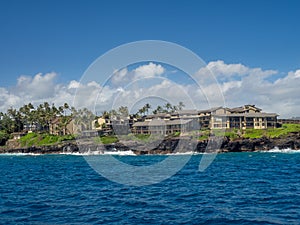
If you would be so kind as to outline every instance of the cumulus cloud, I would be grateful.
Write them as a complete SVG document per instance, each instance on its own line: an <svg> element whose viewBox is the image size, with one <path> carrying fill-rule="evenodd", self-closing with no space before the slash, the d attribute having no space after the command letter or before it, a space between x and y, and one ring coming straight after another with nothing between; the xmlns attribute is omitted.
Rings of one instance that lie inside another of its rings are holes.
<svg viewBox="0 0 300 225"><path fill-rule="evenodd" d="M77 81L73 80L69 83L68 88L69 89L75 89L80 87L80 83Z"/></svg>
<svg viewBox="0 0 300 225"><path fill-rule="evenodd" d="M164 67L163 67L159 64L155 64L151 62L149 64L140 66L134 70L135 78L138 79L142 78L147 77L159 76L163 74L165 71Z"/></svg>
<svg viewBox="0 0 300 225"><path fill-rule="evenodd" d="M14 92L22 95L32 99L52 97L54 93L56 73L48 73L44 75L40 73L32 77L28 76L24 76L24 75L19 77Z"/></svg>
<svg viewBox="0 0 300 225"><path fill-rule="evenodd" d="M97 94L101 88L100 85L95 82L91 82L85 85L80 84L78 81L73 80L66 84L60 84L56 82L57 73L47 73L45 74L39 73L33 76L25 76L23 75L19 77L15 86L10 88L6 88L4 87L0 88L0 111L5 112L9 107L18 108L25 104L31 103L35 105L41 104L46 101L50 103L54 103L57 105L61 105L66 102L72 105L76 91L81 90L80 95L81 103L80 105L88 107L91 105L89 98L94 95L97 96Z"/></svg>
<svg viewBox="0 0 300 225"><path fill-rule="evenodd" d="M278 78L277 70L264 70L261 68L251 68L241 64L227 64L223 61L209 62L208 65L197 72L196 76L201 85L201 89L194 84L179 83L162 76L166 71L164 67L158 64L150 63L143 65L131 70L127 68L117 72L118 73L113 79L114 85L107 84L103 87L95 81L91 81L83 85L77 81L73 80L66 84L56 83L57 73L37 74L33 76L20 76L15 86L10 88L4 87L0 87L0 111L6 111L9 107L13 107L17 108L23 105L30 102L36 105L46 101L60 105L66 102L78 108L82 107L95 108L99 112L123 105L133 106L137 102L150 96L165 100L175 104L181 101L185 102L186 108L193 108L204 109L211 105L217 105L224 100L216 95L216 90L220 89L224 97L227 107L233 107L245 104L255 104L260 107L265 111L278 113L282 118L286 118L294 116L300 116L300 101L299 96L300 74L300 70L292 71ZM218 81L211 79L213 73ZM268 79L274 75L277 75L272 79ZM207 102L208 95L211 102ZM125 85L131 82L133 85ZM136 78L136 82L132 82Z"/></svg>
<svg viewBox="0 0 300 225"><path fill-rule="evenodd" d="M267 78L277 74L278 72L274 70L264 70L260 68L250 68L240 64L225 64L224 62L217 61L216 63L212 62L208 64L207 68L202 68L196 75L202 77L202 81L205 82L205 76L203 76L203 71L211 69L210 74L214 74L218 82L224 96L226 102L229 107L232 107L245 104L255 104L262 108L266 111L279 113L281 117L300 116L300 101L298 98L299 94L298 87L300 84L299 70L289 72L289 73L274 81L269 81ZM217 88L215 84L210 83L205 87L205 91L208 92ZM217 69L209 65L216 65ZM226 77L226 79L222 79L222 77Z"/></svg>
<svg viewBox="0 0 300 225"><path fill-rule="evenodd" d="M207 66L207 67L214 75L219 76L227 76L240 75L240 76L244 75L249 72L250 69L247 67L241 64L225 64L225 62L220 60L217 61L209 62Z"/></svg>
<svg viewBox="0 0 300 225"><path fill-rule="evenodd" d="M127 68L124 68L118 71L115 71L112 77L111 78L111 84L114 86L122 86L134 81L134 80L146 78L159 76L163 74L165 72L165 68L162 65L153 63L154 62L149 62L148 64L142 65L130 71L129 72Z"/></svg>
<svg viewBox="0 0 300 225"><path fill-rule="evenodd" d="M246 78L244 77L253 76L259 80L264 79L270 76L278 73L277 71L273 70L263 70L260 68L250 68L244 65L240 64L227 64L223 61L219 60L217 61L209 62L206 67L201 68L195 75L196 79L201 83L205 85L215 83L215 80L222 83L223 82L227 82L239 80Z"/></svg>

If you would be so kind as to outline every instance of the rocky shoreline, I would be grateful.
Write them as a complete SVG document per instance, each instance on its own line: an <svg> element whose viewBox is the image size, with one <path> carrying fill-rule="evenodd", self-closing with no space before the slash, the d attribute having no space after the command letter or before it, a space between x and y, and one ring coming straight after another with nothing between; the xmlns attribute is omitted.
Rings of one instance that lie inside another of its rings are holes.
<svg viewBox="0 0 300 225"><path fill-rule="evenodd" d="M195 141L188 138L168 138L152 148L147 144L143 145L135 142L125 143L117 143L104 145L88 143L81 144L79 147L75 141L71 141L55 145L45 146L34 146L23 148L1 148L0 153L25 153L40 154L83 153L95 152L99 154L103 153L106 151L125 151L132 150L136 155L157 154L164 154L190 152L196 152L200 153L209 152L216 152L216 148L218 153L227 152L242 152L267 151L275 148L282 149L289 149L300 150L300 133L292 133L283 138L268 138L266 137L254 139L247 139L243 138L234 140L225 137L221 140L216 138L212 138L208 146L208 140L200 141Z"/></svg>

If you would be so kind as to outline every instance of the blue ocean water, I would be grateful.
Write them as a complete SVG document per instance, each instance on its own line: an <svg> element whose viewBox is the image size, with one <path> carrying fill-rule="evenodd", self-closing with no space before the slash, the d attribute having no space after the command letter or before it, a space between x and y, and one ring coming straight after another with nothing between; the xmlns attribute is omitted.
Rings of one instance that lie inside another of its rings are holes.
<svg viewBox="0 0 300 225"><path fill-rule="evenodd" d="M300 224L300 153L270 153L236 153L218 154L214 162L203 172L198 172L198 166L202 155L194 155L184 168L174 176L158 184L139 187L127 186L114 183L104 178L91 169L82 156L59 155L24 156L0 155L0 170L1 174L0 185L0 204L1 224ZM162 160L167 156L115 156L121 160L131 164L152 163Z"/></svg>

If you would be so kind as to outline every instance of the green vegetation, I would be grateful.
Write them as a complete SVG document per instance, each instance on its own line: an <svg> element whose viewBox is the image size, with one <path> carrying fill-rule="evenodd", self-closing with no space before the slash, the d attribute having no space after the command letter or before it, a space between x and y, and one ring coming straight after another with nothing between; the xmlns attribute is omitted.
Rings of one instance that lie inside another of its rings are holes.
<svg viewBox="0 0 300 225"><path fill-rule="evenodd" d="M267 136L272 138L284 136L288 135L290 133L296 132L300 132L300 124L282 124L284 125L280 128L273 129L267 130Z"/></svg>
<svg viewBox="0 0 300 225"><path fill-rule="evenodd" d="M199 141L208 140L208 139L210 135L210 130L208 129L204 129L200 130L200 135L198 139Z"/></svg>
<svg viewBox="0 0 300 225"><path fill-rule="evenodd" d="M266 136L266 134L267 130L253 129L247 129L243 131L243 137L246 138L260 138Z"/></svg>
<svg viewBox="0 0 300 225"><path fill-rule="evenodd" d="M239 137L239 135L237 131L235 130L231 131L226 131L224 135L225 136L233 140L234 139L240 138Z"/></svg>
<svg viewBox="0 0 300 225"><path fill-rule="evenodd" d="M259 138L263 137L274 138L282 137L286 136L291 133L296 132L300 132L300 124L283 124L283 126L279 128L272 128L264 130L246 129L244 132L243 137L248 138Z"/></svg>
<svg viewBox="0 0 300 225"><path fill-rule="evenodd" d="M115 136L102 136L100 137L95 137L94 140L96 143L109 144L115 143L118 142L118 138Z"/></svg>
<svg viewBox="0 0 300 225"><path fill-rule="evenodd" d="M71 135L52 135L45 133L41 134L32 132L33 133L28 133L28 134L20 138L20 140L19 140L22 147L35 146L39 146L56 144L60 143L64 141L73 140L75 139L75 136Z"/></svg>
<svg viewBox="0 0 300 225"><path fill-rule="evenodd" d="M18 109L13 108L9 108L6 113L0 112L0 145L5 145L12 133L17 132L22 132L26 133L27 131L42 132L44 135L39 135L38 140L27 140L28 143L33 143L37 145L46 145L62 141L65 138L72 138L66 135L70 133L68 126L72 120L76 126L80 127L85 130L88 130L92 128L92 124L89 122L95 119L95 115L86 108L77 110L73 107L71 107L66 103L58 107L53 104L51 106L47 101L35 107L32 103L29 103L24 105ZM60 136L50 135L52 134L56 134ZM24 141L23 145L27 145ZM27 138L29 138L30 134Z"/></svg>
<svg viewBox="0 0 300 225"><path fill-rule="evenodd" d="M0 131L0 145L4 145L8 139L9 138L9 134L8 134L4 131Z"/></svg>
<svg viewBox="0 0 300 225"><path fill-rule="evenodd" d="M237 139L242 137L245 138L250 138L250 139L266 137L269 138L275 138L287 136L289 134L295 132L300 132L300 124L283 124L283 126L279 128L271 128L263 130L259 129L252 129L240 130L236 129L232 130L226 130L225 133L221 131L217 130L211 131L207 130L201 130L200 133L201 134L199 138L200 141L208 139L211 133L212 133L216 136L224 136L229 138L232 140Z"/></svg>

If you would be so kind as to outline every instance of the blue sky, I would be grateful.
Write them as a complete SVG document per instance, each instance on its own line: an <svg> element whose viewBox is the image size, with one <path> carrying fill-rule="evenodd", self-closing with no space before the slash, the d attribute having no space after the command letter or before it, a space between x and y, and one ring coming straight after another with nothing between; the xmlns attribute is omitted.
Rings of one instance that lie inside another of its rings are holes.
<svg viewBox="0 0 300 225"><path fill-rule="evenodd" d="M79 80L82 74L95 59L110 49L129 42L141 40L161 40L173 42L188 48L197 54L208 63L220 60L227 64L241 64L250 68L262 68L262 70L273 70L278 71L267 78L272 81L286 77L290 71L297 71L300 67L300 26L299 1L216 1L212 0L206 1L64 1L34 1L30 0L22 1L1 1L0 14L1 33L0 38L0 68L1 80L0 87L5 89L16 86L17 80L21 75L34 76L39 73L56 73L55 82L59 84L67 84L73 80Z"/></svg>

